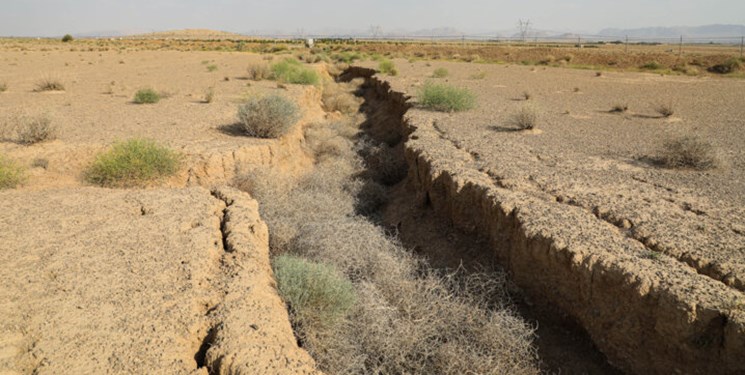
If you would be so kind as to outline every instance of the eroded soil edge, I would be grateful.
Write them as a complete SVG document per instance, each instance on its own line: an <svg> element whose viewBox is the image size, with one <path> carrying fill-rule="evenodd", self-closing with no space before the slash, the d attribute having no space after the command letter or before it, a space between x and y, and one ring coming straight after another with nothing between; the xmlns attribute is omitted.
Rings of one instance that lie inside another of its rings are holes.
<svg viewBox="0 0 745 375"><path fill-rule="evenodd" d="M513 281L537 304L546 305L564 312L587 331L595 344L615 366L632 373L737 373L745 371L745 364L741 360L745 350L745 312L741 309L742 293L717 280L700 274L694 269L672 257L649 258L649 246L624 234L604 217L584 208L539 198L531 194L501 186L493 178L476 167L471 155L443 137L432 122L405 115L396 122L388 120L373 125L381 137L405 139L401 150L408 166L407 186L415 194L418 204L428 207L462 231L484 239L493 258L510 273ZM340 78L365 77L367 86L380 98L389 102L392 114L399 108L408 108L406 95L391 90L388 84L377 79L372 70L353 68Z"/></svg>

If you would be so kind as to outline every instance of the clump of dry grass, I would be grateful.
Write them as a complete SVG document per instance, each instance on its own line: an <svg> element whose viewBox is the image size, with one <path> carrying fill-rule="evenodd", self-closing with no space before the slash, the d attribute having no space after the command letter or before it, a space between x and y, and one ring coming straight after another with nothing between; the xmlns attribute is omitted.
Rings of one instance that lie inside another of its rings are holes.
<svg viewBox="0 0 745 375"><path fill-rule="evenodd" d="M346 86L341 84L331 83L324 86L322 97L322 103L325 110L329 112L333 112L337 111L343 114L352 114L358 111L359 107L359 102L355 96L348 90L346 90Z"/></svg>
<svg viewBox="0 0 745 375"><path fill-rule="evenodd" d="M3 82L0 82L0 93L7 91L8 87L7 83Z"/></svg>
<svg viewBox="0 0 745 375"><path fill-rule="evenodd" d="M668 102L669 103L661 103L659 104L655 107L655 111L663 117L666 118L670 117L675 113L674 108L672 103Z"/></svg>
<svg viewBox="0 0 745 375"><path fill-rule="evenodd" d="M482 80L486 78L487 74L485 71L479 71L481 72L474 73L468 77L471 79L474 80Z"/></svg>
<svg viewBox="0 0 745 375"><path fill-rule="evenodd" d="M520 130L527 130L534 129L538 119L538 111L534 107L526 105L522 107L517 111L510 116L507 121L508 125Z"/></svg>
<svg viewBox="0 0 745 375"><path fill-rule="evenodd" d="M433 71L432 78L444 78L448 76L449 76L449 71L445 68L439 67L441 68L438 68Z"/></svg>
<svg viewBox="0 0 745 375"><path fill-rule="evenodd" d="M211 103L214 101L215 97L215 91L213 87L209 87L205 92L203 102L207 104Z"/></svg>
<svg viewBox="0 0 745 375"><path fill-rule="evenodd" d="M46 77L37 82L34 90L35 92L56 91L64 91L65 87L60 80L52 77Z"/></svg>
<svg viewBox="0 0 745 375"><path fill-rule="evenodd" d="M705 170L714 168L719 164L713 146L709 143L692 136L684 136L665 141L659 153L658 160L663 166L670 168L675 168Z"/></svg>
<svg viewBox="0 0 745 375"><path fill-rule="evenodd" d="M52 123L51 118L47 115L38 115L36 116L25 116L21 117L17 120L16 129L17 142L26 145L30 145L42 142L56 139L57 135L57 128Z"/></svg>
<svg viewBox="0 0 745 375"><path fill-rule="evenodd" d="M259 64L250 64L247 70L248 74L248 78L255 81L258 81L271 78L272 74L268 64L257 63Z"/></svg>

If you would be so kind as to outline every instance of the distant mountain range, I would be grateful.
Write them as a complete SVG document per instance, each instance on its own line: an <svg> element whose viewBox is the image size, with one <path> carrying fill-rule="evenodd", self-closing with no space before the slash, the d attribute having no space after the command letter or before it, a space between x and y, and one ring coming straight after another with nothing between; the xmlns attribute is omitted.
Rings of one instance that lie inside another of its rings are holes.
<svg viewBox="0 0 745 375"><path fill-rule="evenodd" d="M682 35L686 38L702 38L700 39L723 37L736 37L745 36L745 25L730 25L715 24L709 25L690 27L691 26L667 27L653 27L629 29L608 28L604 29L599 32L599 36L616 37L623 37L628 36L632 38L675 38Z"/></svg>
<svg viewBox="0 0 745 375"><path fill-rule="evenodd" d="M628 29L614 28L606 28L591 36L584 32L531 29L525 36L529 39L571 39L581 36L586 40L606 40L617 39L621 40L627 36L632 39L661 40L677 38L682 35L688 40L697 39L701 42L715 41L719 38L733 38L745 36L745 25L730 25L715 24L699 26L652 27ZM367 29L354 29L326 28L306 31L302 30L289 31L283 30L253 30L241 33L242 35L292 37L309 36L350 37L379 37L383 38L404 37L431 37L454 38L464 36L487 38L517 38L522 36L515 29L495 30L487 30L476 32L468 32L449 27L443 27L417 30L395 29L384 30L380 28L371 27ZM77 34L76 37L114 37L129 36L145 33L141 30L135 30L121 31L112 30ZM149 36L175 36L191 30L154 32ZM209 31L210 35L219 36L224 33L217 31ZM200 30L203 35L208 31Z"/></svg>

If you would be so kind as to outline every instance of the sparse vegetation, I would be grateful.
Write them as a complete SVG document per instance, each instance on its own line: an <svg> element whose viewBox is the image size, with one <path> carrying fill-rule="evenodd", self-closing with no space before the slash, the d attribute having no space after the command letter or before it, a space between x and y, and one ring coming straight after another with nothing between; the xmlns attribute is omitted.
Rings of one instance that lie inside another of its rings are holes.
<svg viewBox="0 0 745 375"><path fill-rule="evenodd" d="M134 96L133 103L138 104L153 104L158 103L161 99L162 95L158 92L150 88L145 88L137 91Z"/></svg>
<svg viewBox="0 0 745 375"><path fill-rule="evenodd" d="M320 76L314 69L303 65L297 59L288 58L271 65L272 78L284 83L310 85L317 85L320 81Z"/></svg>
<svg viewBox="0 0 745 375"><path fill-rule="evenodd" d="M659 162L664 166L668 168L675 168L703 170L714 168L718 165L713 145L698 138L690 136L684 136L668 140L663 144L658 157Z"/></svg>
<svg viewBox="0 0 745 375"><path fill-rule="evenodd" d="M317 327L319 329L331 327L348 313L355 302L355 293L352 283L333 267L325 264L312 262L295 256L281 255L273 259L273 268L279 292L289 307L293 321L296 325Z"/></svg>
<svg viewBox="0 0 745 375"><path fill-rule="evenodd" d="M107 187L129 187L146 185L176 174L179 170L181 158L179 154L165 147L158 145L155 141L144 139L132 139L127 141L115 143L109 150L98 155L85 172L85 179L90 183Z"/></svg>
<svg viewBox="0 0 745 375"><path fill-rule="evenodd" d="M432 75L433 78L444 78L449 76L449 71L445 68L441 68L443 67L435 69Z"/></svg>
<svg viewBox="0 0 745 375"><path fill-rule="evenodd" d="M13 161L9 159L4 155L0 154L0 190L10 189L14 188L24 181L24 172L22 168Z"/></svg>
<svg viewBox="0 0 745 375"><path fill-rule="evenodd" d="M8 87L7 83L3 82L0 82L0 93L7 91Z"/></svg>
<svg viewBox="0 0 745 375"><path fill-rule="evenodd" d="M215 98L215 92L213 87L209 87L205 92L203 102L207 104L208 104L213 102Z"/></svg>
<svg viewBox="0 0 745 375"><path fill-rule="evenodd" d="M344 114L351 114L357 112L359 107L359 103L352 93L344 90L341 84L332 83L324 86L322 98L322 103L325 110L329 112L337 111Z"/></svg>
<svg viewBox="0 0 745 375"><path fill-rule="evenodd" d="M45 158L35 158L32 162L31 166L34 168L40 168L47 169L49 165L49 160Z"/></svg>
<svg viewBox="0 0 745 375"><path fill-rule="evenodd" d="M55 126L53 126L51 118L47 115L40 115L36 116L25 116L18 119L16 127L17 137L17 142L26 145L30 145L46 141L55 139L57 135L57 130Z"/></svg>
<svg viewBox="0 0 745 375"><path fill-rule="evenodd" d="M527 101L531 99L532 98L532 94L529 92L525 91L524 93L523 91L522 98Z"/></svg>
<svg viewBox="0 0 745 375"><path fill-rule="evenodd" d="M735 72L741 69L743 64L741 59L734 58L730 58L724 62L719 64L714 65L707 69L710 72L720 74L727 74Z"/></svg>
<svg viewBox="0 0 745 375"><path fill-rule="evenodd" d="M665 118L671 117L675 112L674 109L673 104L670 102L666 103L662 103L658 104L655 108L655 111L661 116Z"/></svg>
<svg viewBox="0 0 745 375"><path fill-rule="evenodd" d="M640 66L641 69L650 70L658 70L663 68L663 67L659 62L655 61L650 61Z"/></svg>
<svg viewBox="0 0 745 375"><path fill-rule="evenodd" d="M469 76L470 79L475 80L481 80L485 79L487 75L485 71L480 71Z"/></svg>
<svg viewBox="0 0 745 375"><path fill-rule="evenodd" d="M384 74L386 74L390 76L394 76L398 75L398 71L396 67L395 66L394 62L388 59L382 59L379 63L378 67L378 71Z"/></svg>
<svg viewBox="0 0 745 375"><path fill-rule="evenodd" d="M73 36L69 34L67 34L63 36L61 40L66 43L74 40Z"/></svg>
<svg viewBox="0 0 745 375"><path fill-rule="evenodd" d="M471 91L465 88L459 88L444 84L430 82L426 82L419 91L418 96L419 102L422 107L436 111L449 112L465 111L476 107L476 97Z"/></svg>
<svg viewBox="0 0 745 375"><path fill-rule="evenodd" d="M208 72L214 72L218 70L218 66L214 64L210 64L212 65L208 65L206 68Z"/></svg>
<svg viewBox="0 0 745 375"><path fill-rule="evenodd" d="M332 324L313 324L314 320L299 321L293 317L295 332L303 347L313 356L321 370L329 374L453 374L484 373L537 374L536 357L531 345L532 329L499 303L507 298L503 283L504 275L494 273L469 275L438 273L418 259L382 228L356 213L373 211L386 196L386 188L369 180L357 150L369 146L366 140L356 146L353 142L358 131L355 124L333 123L309 127L305 137L317 160L314 172L298 179L274 169L259 169L239 180L238 185L261 201L261 214L270 227L270 245L273 253L302 258L314 263L331 266L351 282L356 298L345 314L331 312L336 318Z"/></svg>
<svg viewBox="0 0 745 375"><path fill-rule="evenodd" d="M268 65L263 63L259 63L255 64L251 64L248 68L248 78L255 81L258 81L271 78L271 71Z"/></svg>
<svg viewBox="0 0 745 375"><path fill-rule="evenodd" d="M34 90L35 92L56 91L64 91L65 87L58 79L51 77L46 77L37 82Z"/></svg>
<svg viewBox="0 0 745 375"><path fill-rule="evenodd" d="M277 138L287 133L299 118L299 108L295 103L284 97L277 95L271 95L269 96L249 99L246 103L239 107L238 113L241 129L249 136L263 138Z"/></svg>
<svg viewBox="0 0 745 375"><path fill-rule="evenodd" d="M520 130L527 130L534 129L536 125L538 118L538 114L537 110L533 107L528 105L523 106L517 111L510 116L507 121L508 125Z"/></svg>

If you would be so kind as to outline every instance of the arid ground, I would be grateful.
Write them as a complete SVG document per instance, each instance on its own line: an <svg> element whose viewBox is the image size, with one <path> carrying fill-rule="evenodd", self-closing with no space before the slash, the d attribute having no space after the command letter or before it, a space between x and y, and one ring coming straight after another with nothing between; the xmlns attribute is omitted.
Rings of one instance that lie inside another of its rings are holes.
<svg viewBox="0 0 745 375"><path fill-rule="evenodd" d="M489 358L493 373L579 372L592 373L740 373L745 347L745 81L735 77L573 69L553 66L393 58L398 75L376 73L379 61L358 61L341 76L355 114L331 110L322 91L334 85L331 75L348 69L321 61L305 65L317 71L327 83L313 86L248 79L248 67L296 56L282 48L279 55L198 50L201 42L159 40L40 42L4 40L0 47L0 154L23 168L25 179L18 187L0 191L0 240L1 278L0 374L129 373L239 374L386 371L418 372L419 366L457 373L456 358ZM359 308L343 319L349 331L364 336L353 321L375 323L381 335L396 326L401 336L350 342L349 367L324 353L324 332L309 334L279 295L270 260L281 248L312 247L322 243L369 252L369 258L406 261L405 270L373 264L383 270L367 271L359 258L336 254L337 268L355 285L358 306L389 303L368 316ZM183 156L177 174L140 188L107 189L85 181L85 170L98 154L120 140L147 137ZM238 106L249 98L277 93L296 102L302 113L294 127L277 140L246 137L236 129ZM506 343L494 352L488 343L468 352L437 332L423 332L416 320L445 324L421 311L435 298L444 298L437 312L460 312L448 332L468 331L475 341L499 337ZM471 90L477 106L464 112L435 112L422 107L420 90L429 81ZM689 136L704 142L714 161L710 169L672 168L662 162L665 142ZM498 300L475 296L420 270L458 269L474 276L488 267L498 279ZM28 118L49 118L57 137L31 145L21 143L16 129ZM381 358L403 352L402 336L428 341L406 343L416 356L401 354L394 365L359 355L369 344ZM135 91L149 87L164 95L156 104L134 104ZM512 120L523 109L535 114L533 130L518 130ZM61 82L65 90L38 92L42 79ZM343 224L331 230L302 234L320 222ZM409 303L382 295L420 291ZM383 282L380 275L403 278L400 284ZM309 52L295 45L290 49L306 60ZM359 237L337 239L332 232L351 233ZM366 247L374 241L391 253ZM672 113L658 113L666 105Z"/></svg>

